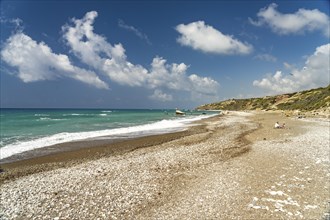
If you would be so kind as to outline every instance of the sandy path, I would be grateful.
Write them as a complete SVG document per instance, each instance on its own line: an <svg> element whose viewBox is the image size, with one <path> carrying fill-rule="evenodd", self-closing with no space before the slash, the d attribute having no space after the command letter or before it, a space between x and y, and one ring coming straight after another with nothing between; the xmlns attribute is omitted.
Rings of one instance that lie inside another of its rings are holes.
<svg viewBox="0 0 330 220"><path fill-rule="evenodd" d="M316 122L317 120L308 121L294 120L288 120L289 125L286 130L277 130L264 128L255 132L251 136L255 135L264 136L270 135L266 140L255 142L252 146L252 150L243 158L238 158L237 162L240 166L245 167L244 183L248 186L245 192L249 195L246 199L251 198L247 210L245 207L244 216L251 218L272 219L329 219L330 209L330 128L329 121L324 120ZM270 124L268 119L261 124Z"/></svg>

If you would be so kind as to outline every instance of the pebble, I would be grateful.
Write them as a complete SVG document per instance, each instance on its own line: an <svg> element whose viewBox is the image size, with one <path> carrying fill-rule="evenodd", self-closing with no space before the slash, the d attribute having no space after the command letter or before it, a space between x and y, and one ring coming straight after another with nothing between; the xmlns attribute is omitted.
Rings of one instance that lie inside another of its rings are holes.
<svg viewBox="0 0 330 220"><path fill-rule="evenodd" d="M1 185L0 192L0 216L10 219L24 219L29 216L34 219L159 219L197 219L202 216L209 219L219 219L227 213L237 208L238 199L245 191L237 176L238 170L222 169L223 164L230 168L230 163L226 164L219 149L229 147L241 133L256 128L256 124L250 122L245 115L236 115L232 114L216 123L210 124L211 133L186 137L150 148L144 148L122 155L103 158L74 166L25 176ZM324 138L328 135L321 126L314 128L303 137L294 138L289 142L277 146L274 151L286 150L298 153L299 157L303 163L307 159L311 159L318 164L326 164L328 160L325 152L328 140ZM253 211L271 211L286 212L285 206L299 206L298 202L288 197L288 200L262 199L252 196L252 203L247 206ZM265 189L275 189L275 184L278 191L268 190L268 196L288 196L289 190L280 191L280 187L284 187L284 183L272 184ZM322 140L317 144L306 145L306 140ZM170 195L174 186L183 189L175 191L176 195ZM305 210L319 208L306 204ZM290 213L300 217L303 213L290 211ZM307 180L299 178L294 180L299 183ZM180 180L178 186L173 185L176 179ZM284 181L288 176L282 175L280 179ZM156 208L159 201L164 205ZM217 173L224 178L215 178ZM306 171L312 170L313 163ZM291 190L298 190L296 186ZM225 136L222 131L226 131ZM320 149L321 145L325 149ZM164 197L166 201L160 199Z"/></svg>

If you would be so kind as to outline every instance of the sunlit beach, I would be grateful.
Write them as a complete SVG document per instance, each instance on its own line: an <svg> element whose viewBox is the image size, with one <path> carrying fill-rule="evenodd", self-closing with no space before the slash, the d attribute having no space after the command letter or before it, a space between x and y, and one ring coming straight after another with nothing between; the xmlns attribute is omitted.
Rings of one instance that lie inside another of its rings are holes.
<svg viewBox="0 0 330 220"><path fill-rule="evenodd" d="M330 46L329 42L330 32L329 1L322 0L306 1L114 1L62 1L2 0L1 5L0 89L0 219L47 219L60 220L83 219L250 219L263 220L330 219Z"/></svg>

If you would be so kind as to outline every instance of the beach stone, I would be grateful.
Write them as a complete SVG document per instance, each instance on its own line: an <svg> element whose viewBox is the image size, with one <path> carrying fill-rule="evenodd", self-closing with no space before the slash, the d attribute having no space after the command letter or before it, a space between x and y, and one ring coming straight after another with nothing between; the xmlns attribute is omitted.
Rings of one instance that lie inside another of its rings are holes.
<svg viewBox="0 0 330 220"><path fill-rule="evenodd" d="M26 175L2 184L0 188L0 205L4 218L13 219L25 219L29 216L36 219L232 219L236 218L263 219L289 219L302 218L318 219L323 216L322 204L326 201L329 190L323 186L329 176L329 155L327 147L329 143L329 131L327 122L296 122L307 126L301 134L290 135L297 130L284 129L286 139L265 127L257 131L258 123L250 118L258 116L250 113L232 113L220 118L209 119L204 122L208 130L203 132L182 137L157 145L139 149L115 156L109 156L43 172ZM241 147L249 146L252 150L240 152ZM253 139L246 142L246 133ZM262 142L261 137L267 138Z"/></svg>

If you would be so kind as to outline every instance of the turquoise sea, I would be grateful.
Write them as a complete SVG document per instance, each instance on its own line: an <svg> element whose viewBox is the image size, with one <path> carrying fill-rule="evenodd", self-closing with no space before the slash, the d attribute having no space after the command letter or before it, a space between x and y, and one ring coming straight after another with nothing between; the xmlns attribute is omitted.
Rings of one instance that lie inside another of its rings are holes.
<svg viewBox="0 0 330 220"><path fill-rule="evenodd" d="M174 109L153 110L147 109L0 109L0 132L1 136L0 145L0 160L22 152L30 150L67 142L90 139L112 139L130 137L135 137L183 130L188 126L190 122L202 119L217 113L214 112L186 111L186 116L176 116Z"/></svg>

